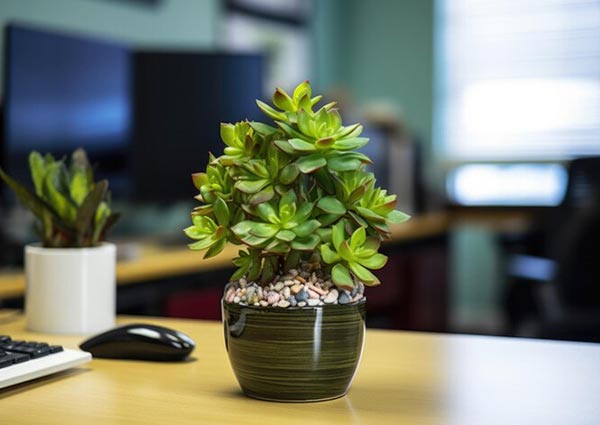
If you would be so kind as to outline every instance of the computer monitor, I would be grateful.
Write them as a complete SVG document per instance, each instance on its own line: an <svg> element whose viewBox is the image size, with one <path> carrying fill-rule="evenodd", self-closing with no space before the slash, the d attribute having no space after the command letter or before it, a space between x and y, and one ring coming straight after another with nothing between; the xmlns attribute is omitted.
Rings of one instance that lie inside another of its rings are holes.
<svg viewBox="0 0 600 425"><path fill-rule="evenodd" d="M220 122L234 122L246 119L255 120L263 117L255 102L263 96L263 58L260 54L196 52L139 51L135 55L134 64L135 96L134 180L135 191L131 197L138 202L157 201L164 204L182 200L192 200L198 191L192 185L191 174L205 169L210 151L217 156L222 154L224 146L220 139Z"/></svg>
<svg viewBox="0 0 600 425"><path fill-rule="evenodd" d="M11 175L22 181L29 181L29 171L27 157L30 151L50 152L59 157L67 155L79 146L85 148L93 164L97 164L96 178L109 178L111 190L116 197L125 196L130 192L130 140L132 136L131 67L131 56L128 48L122 44L14 25L6 27L4 59L5 68L4 81L4 137L1 162L3 168Z"/></svg>

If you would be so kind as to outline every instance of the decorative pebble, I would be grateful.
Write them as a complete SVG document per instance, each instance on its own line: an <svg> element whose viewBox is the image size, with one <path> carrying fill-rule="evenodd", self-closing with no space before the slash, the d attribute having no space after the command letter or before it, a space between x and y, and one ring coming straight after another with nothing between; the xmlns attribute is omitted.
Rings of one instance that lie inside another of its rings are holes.
<svg viewBox="0 0 600 425"><path fill-rule="evenodd" d="M300 302L305 301L309 298L309 295L307 291L306 290L302 290L302 291L296 294L296 300Z"/></svg>
<svg viewBox="0 0 600 425"><path fill-rule="evenodd" d="M224 298L227 303L234 303L242 305L251 305L264 307L271 306L283 308L299 306L298 307L357 303L365 300L363 282L357 281L352 291L343 291L336 288L329 275L325 274L318 264L303 263L299 269L294 269L285 274L276 277L272 282L265 286L253 281L249 282L243 278L226 286Z"/></svg>
<svg viewBox="0 0 600 425"><path fill-rule="evenodd" d="M349 295L345 291L341 293L338 298L338 303L343 305L346 304L350 303L351 299Z"/></svg>
<svg viewBox="0 0 600 425"><path fill-rule="evenodd" d="M336 289L332 289L327 295L324 300L324 303L329 304L331 304L338 299L339 294L337 290Z"/></svg>

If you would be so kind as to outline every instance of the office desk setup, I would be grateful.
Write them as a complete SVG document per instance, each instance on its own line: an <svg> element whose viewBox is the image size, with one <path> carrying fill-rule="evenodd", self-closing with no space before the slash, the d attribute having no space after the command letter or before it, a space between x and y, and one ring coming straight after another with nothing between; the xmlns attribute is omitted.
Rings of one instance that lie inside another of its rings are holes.
<svg viewBox="0 0 600 425"><path fill-rule="evenodd" d="M492 337L432 334L368 329L362 361L349 393L344 397L328 402L301 404L290 404L259 401L243 396L228 362L221 323L216 322L128 317L119 317L119 323L146 322L173 328L185 333L196 341L196 349L187 361L174 363L97 359L78 368L0 390L0 424L67 424L74 423L97 424L281 424L443 424L597 424L600 417L600 345ZM44 341L75 349L85 337L42 334L25 331L24 317L1 313L0 333L10 335L15 339Z"/></svg>

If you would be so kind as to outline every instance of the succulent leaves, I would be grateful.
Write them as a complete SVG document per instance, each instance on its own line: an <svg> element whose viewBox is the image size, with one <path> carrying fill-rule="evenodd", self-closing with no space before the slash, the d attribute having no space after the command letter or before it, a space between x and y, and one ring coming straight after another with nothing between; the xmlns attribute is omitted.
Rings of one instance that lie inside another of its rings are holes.
<svg viewBox="0 0 600 425"><path fill-rule="evenodd" d="M407 220L410 216L395 210L396 198L377 186L373 174L364 170L371 161L365 154L355 151L368 144L368 139L360 136L363 127L359 124L344 126L334 101L314 110L322 96L312 97L311 85L306 81L296 87L291 95L280 89L275 90L272 106L257 100L257 105L273 122L269 124L247 121L221 125L221 138L226 147L221 157L210 156L206 171L192 175L193 182L200 193L195 198L203 203L192 211L192 226L185 229L185 234L197 241L189 245L191 249L206 250L205 258L218 254L228 242L246 245L233 262L238 268L232 277L267 282L277 274L296 266L299 261L319 261L323 267L331 268L332 278L337 286L350 289L358 279L368 285L378 284L379 280L371 271L383 267L387 258L378 252L380 241L390 237L390 225Z"/></svg>
<svg viewBox="0 0 600 425"><path fill-rule="evenodd" d="M113 213L110 208L110 194L107 180L94 182L93 171L85 152L81 148L72 153L69 168L62 159L57 161L49 154L43 157L37 152L32 152L29 156L30 170L34 188L33 192L0 170L0 176L15 193L19 199L34 215L38 221L37 230L44 246L57 248L94 246L104 239L108 230L119 219L119 214Z"/></svg>

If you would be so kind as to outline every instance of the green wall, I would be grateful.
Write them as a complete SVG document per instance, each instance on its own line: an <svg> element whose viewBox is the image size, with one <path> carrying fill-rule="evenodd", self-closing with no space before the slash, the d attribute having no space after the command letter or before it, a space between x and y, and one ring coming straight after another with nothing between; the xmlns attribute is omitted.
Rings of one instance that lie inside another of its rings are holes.
<svg viewBox="0 0 600 425"><path fill-rule="evenodd" d="M0 0L0 24L3 29L8 22L18 22L36 25L40 27L91 35L130 43L137 46L192 48L215 46L220 5L220 0L162 0L155 6L149 6L132 1L102 0ZM0 36L0 45L4 46L4 32ZM2 70L0 66L0 80Z"/></svg>
<svg viewBox="0 0 600 425"><path fill-rule="evenodd" d="M401 106L410 126L424 141L427 148L431 146L433 99L433 64L434 0L322 0L316 2L314 35L315 57L314 71L316 82L324 89L336 85L344 85L362 103L378 100L387 100Z"/></svg>

